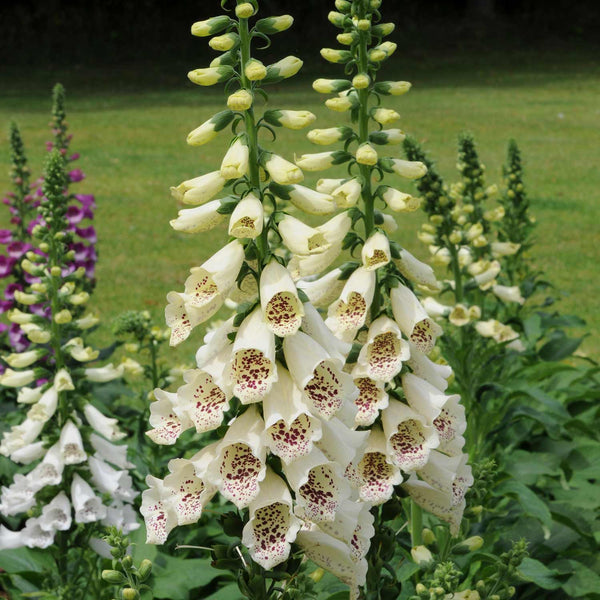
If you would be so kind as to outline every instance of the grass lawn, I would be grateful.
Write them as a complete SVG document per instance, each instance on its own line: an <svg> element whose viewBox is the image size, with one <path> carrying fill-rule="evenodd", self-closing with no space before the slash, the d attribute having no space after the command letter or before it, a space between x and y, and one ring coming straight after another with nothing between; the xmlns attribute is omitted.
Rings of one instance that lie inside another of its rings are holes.
<svg viewBox="0 0 600 600"><path fill-rule="evenodd" d="M223 154L227 135L211 145L193 149L185 144L185 134L224 106L222 88L197 89L186 82L186 65L167 69L144 66L106 70L83 69L30 71L26 75L6 68L0 76L0 124L14 117L21 126L34 171L38 173L44 153L52 83L60 80L67 88L69 122L74 136L72 149L81 153L79 165L88 177L76 190L96 194L100 260L94 304L108 320L127 309L149 309L161 324L166 292L181 288L189 268L199 264L222 244L227 233L222 227L209 234L186 237L173 231L167 223L178 212L168 187L218 167ZM600 318L597 310L600 206L599 132L600 120L600 73L591 56L529 57L514 58L511 66L504 58L489 62L480 57L474 61L425 59L395 62L396 77L413 81L413 91L386 104L402 113L401 127L425 143L447 180L454 179L456 136L462 130L471 130L477 139L481 157L487 166L488 183L498 182L508 139L514 137L520 144L525 160L527 186L538 223L534 260L556 286L562 312L577 313L589 322L584 350L598 358ZM312 91L308 76L286 82L272 91L273 107L308 109L318 115L317 126L326 127L345 122L346 116L323 109L323 98ZM310 144L302 132L282 131L278 151L290 158L296 153L321 151ZM399 242L423 258L424 250L414 236L420 215L400 216ZM8 189L8 146L4 135L0 141L0 190ZM184 353L187 358L199 339L196 335ZM7 212L2 210L0 227L6 226ZM324 176L336 176L333 169ZM311 185L317 177L306 178Z"/></svg>

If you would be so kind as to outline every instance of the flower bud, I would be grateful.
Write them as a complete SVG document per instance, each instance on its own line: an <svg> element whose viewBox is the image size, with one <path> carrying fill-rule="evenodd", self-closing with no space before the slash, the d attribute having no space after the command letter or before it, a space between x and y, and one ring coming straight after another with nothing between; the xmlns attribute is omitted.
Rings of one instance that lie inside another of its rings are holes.
<svg viewBox="0 0 600 600"><path fill-rule="evenodd" d="M424 546L420 545L415 547L411 549L411 555L415 563L419 565L426 565L433 561L433 556L430 550Z"/></svg>
<svg viewBox="0 0 600 600"><path fill-rule="evenodd" d="M232 110L225 110L216 114L208 120L188 134L186 142L190 145L195 146L199 146L209 142L217 136L217 134L231 123L235 115Z"/></svg>
<svg viewBox="0 0 600 600"><path fill-rule="evenodd" d="M131 588L126 588L122 590L121 595L122 600L137 600L140 598L139 594L135 589Z"/></svg>
<svg viewBox="0 0 600 600"><path fill-rule="evenodd" d="M38 295L34 294L30 294L23 292L17 289L14 293L14 298L18 303L26 305L30 305L34 304L39 303L41 299Z"/></svg>
<svg viewBox="0 0 600 600"><path fill-rule="evenodd" d="M376 144L380 145L393 144L398 144L403 142L406 136L402 130L398 129L390 129L388 130L374 131L369 134L369 141Z"/></svg>
<svg viewBox="0 0 600 600"><path fill-rule="evenodd" d="M311 142L320 145L328 145L337 142L346 140L352 135L353 131L350 127L343 126L341 127L335 127L324 129L315 129L308 132L307 137Z"/></svg>
<svg viewBox="0 0 600 600"><path fill-rule="evenodd" d="M301 69L303 62L298 58L294 56L288 56L267 67L267 75L264 80L265 83L274 83L293 76Z"/></svg>
<svg viewBox="0 0 600 600"><path fill-rule="evenodd" d="M335 11L330 11L327 17L330 23L339 28L344 28L345 24L345 21L347 17L343 14Z"/></svg>
<svg viewBox="0 0 600 600"><path fill-rule="evenodd" d="M334 93L338 93L348 89L351 85L350 81L342 79L318 79L313 82L313 88L316 92L325 94Z"/></svg>
<svg viewBox="0 0 600 600"><path fill-rule="evenodd" d="M221 66L219 67L213 67L196 69L188 73L188 77L194 84L205 86L210 86L223 81L230 79L234 72L234 69L230 66Z"/></svg>
<svg viewBox="0 0 600 600"><path fill-rule="evenodd" d="M145 581L150 575L152 570L153 564L149 559L143 559L138 569L138 576L141 582Z"/></svg>
<svg viewBox="0 0 600 600"><path fill-rule="evenodd" d="M71 312L67 309L63 309L54 315L54 321L58 324L65 324L71 322L72 318Z"/></svg>
<svg viewBox="0 0 600 600"><path fill-rule="evenodd" d="M369 166L373 166L377 164L378 160L378 156L376 151L369 143L364 143L357 148L356 155L356 160L359 164L363 164Z"/></svg>
<svg viewBox="0 0 600 600"><path fill-rule="evenodd" d="M60 277L62 272L60 267L56 266L52 266L50 270L50 273L52 277Z"/></svg>
<svg viewBox="0 0 600 600"><path fill-rule="evenodd" d="M354 33L348 32L347 32L336 35L336 40L342 45L351 46L355 39L356 39L356 35Z"/></svg>
<svg viewBox="0 0 600 600"><path fill-rule="evenodd" d="M374 120L383 125L385 125L394 122L399 119L400 119L400 115L393 109L379 108L372 110L371 115Z"/></svg>
<svg viewBox="0 0 600 600"><path fill-rule="evenodd" d="M400 159L395 159L387 158L382 160L382 167L387 170L392 171L399 175L408 179L418 179L424 176L427 172L427 168L425 164L419 161L408 161Z"/></svg>
<svg viewBox="0 0 600 600"><path fill-rule="evenodd" d="M360 73L355 76L352 81L352 84L355 89L364 89L368 87L370 83L370 79L368 75L363 73Z"/></svg>
<svg viewBox="0 0 600 600"><path fill-rule="evenodd" d="M404 94L408 92L412 85L410 82L402 81L397 81L393 82L390 81L386 82L378 82L375 86L375 91L380 94L385 95L399 96Z"/></svg>
<svg viewBox="0 0 600 600"><path fill-rule="evenodd" d="M267 70L263 63L256 59L250 59L245 66L244 73L249 81L257 81L261 80L265 78L267 74Z"/></svg>
<svg viewBox="0 0 600 600"><path fill-rule="evenodd" d="M337 10L343 13L347 13L350 12L352 5L348 0L335 0L335 6Z"/></svg>
<svg viewBox="0 0 600 600"><path fill-rule="evenodd" d="M352 59L352 52L344 50L339 50L328 48L323 48L320 52L321 56L329 62L334 63L346 63Z"/></svg>
<svg viewBox="0 0 600 600"><path fill-rule="evenodd" d="M227 27L232 21L228 16L221 16L213 17L206 20L197 22L192 25L191 30L192 35L199 37L206 37L218 33Z"/></svg>
<svg viewBox="0 0 600 600"><path fill-rule="evenodd" d="M267 35L269 35L285 31L291 27L294 20L292 16L288 15L283 15L279 16L275 16L261 19L255 23L255 30Z"/></svg>
<svg viewBox="0 0 600 600"><path fill-rule="evenodd" d="M325 101L325 105L331 110L338 112L344 112L349 110L353 108L357 102L354 95L347 95L331 98Z"/></svg>
<svg viewBox="0 0 600 600"><path fill-rule="evenodd" d="M371 27L371 21L367 19L359 19L356 24L357 29L361 31L369 31Z"/></svg>
<svg viewBox="0 0 600 600"><path fill-rule="evenodd" d="M243 3L237 5L235 9L235 13L238 18L243 19L247 19L251 17L255 12L254 6L250 3Z"/></svg>
<svg viewBox="0 0 600 600"><path fill-rule="evenodd" d="M126 577L120 572L115 570L103 570L101 574L102 579L106 582L112 584L117 585L121 585L127 581Z"/></svg>
<svg viewBox="0 0 600 600"><path fill-rule="evenodd" d="M47 288L46 284L42 283L35 283L30 286L32 291L36 293L43 294L47 292Z"/></svg>
<svg viewBox="0 0 600 600"><path fill-rule="evenodd" d="M279 110L267 110L263 116L264 120L272 125L279 126L283 126L289 129L298 130L303 128L309 125L316 120L316 116L309 111Z"/></svg>
<svg viewBox="0 0 600 600"><path fill-rule="evenodd" d="M248 110L252 105L253 99L252 94L248 91L244 89L240 89L229 96L227 100L227 106L232 110L239 111Z"/></svg>
<svg viewBox="0 0 600 600"><path fill-rule="evenodd" d="M378 24L372 27L371 31L373 36L380 37L388 36L394 31L395 27L395 23L381 23L383 24Z"/></svg>
<svg viewBox="0 0 600 600"><path fill-rule="evenodd" d="M235 33L231 32L212 38L209 42L209 46L213 49L218 51L225 52L230 50L235 47L239 44L239 36Z"/></svg>

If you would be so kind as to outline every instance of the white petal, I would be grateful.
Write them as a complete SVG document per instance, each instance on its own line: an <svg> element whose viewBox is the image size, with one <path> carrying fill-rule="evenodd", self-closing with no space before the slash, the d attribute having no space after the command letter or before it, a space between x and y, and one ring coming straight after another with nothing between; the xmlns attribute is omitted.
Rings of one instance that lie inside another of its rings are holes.
<svg viewBox="0 0 600 600"><path fill-rule="evenodd" d="M107 511L106 506L103 505L101 499L95 495L90 485L76 473L73 476L71 488L71 501L75 510L75 522L80 523L88 523L98 521L106 517Z"/></svg>

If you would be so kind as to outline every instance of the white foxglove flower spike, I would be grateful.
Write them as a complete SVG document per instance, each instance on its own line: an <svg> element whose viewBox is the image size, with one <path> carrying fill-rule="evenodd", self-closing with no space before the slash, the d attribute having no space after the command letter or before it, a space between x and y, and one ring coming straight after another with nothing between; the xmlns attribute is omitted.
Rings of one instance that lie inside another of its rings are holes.
<svg viewBox="0 0 600 600"><path fill-rule="evenodd" d="M291 545L301 527L301 522L293 513L293 501L286 485L283 480L268 469L265 478L261 483L260 493L250 505L249 510L249 518L243 529L242 542L248 549L253 560L268 570L285 561L289 556Z"/></svg>
<svg viewBox="0 0 600 600"><path fill-rule="evenodd" d="M290 336L296 333L301 325L304 314L304 308L298 296L296 287L287 269L277 261L273 259L262 271L260 279L260 294L261 304L267 326L274 334L280 337Z"/></svg>

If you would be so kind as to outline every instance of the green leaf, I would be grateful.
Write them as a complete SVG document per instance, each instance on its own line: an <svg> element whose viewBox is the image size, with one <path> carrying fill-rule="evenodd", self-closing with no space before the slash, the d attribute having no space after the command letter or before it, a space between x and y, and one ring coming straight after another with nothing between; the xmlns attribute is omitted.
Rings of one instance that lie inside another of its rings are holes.
<svg viewBox="0 0 600 600"><path fill-rule="evenodd" d="M578 561L566 559L562 559L549 564L550 568L555 570L561 574L570 574L569 579L562 586L569 598L577 598L592 594L597 595L600 589L600 576L589 568Z"/></svg>
<svg viewBox="0 0 600 600"><path fill-rule="evenodd" d="M238 586L235 584L231 584L225 586L221 588L216 592L207 597L205 600L239 600L240 596L240 592Z"/></svg>
<svg viewBox="0 0 600 600"><path fill-rule="evenodd" d="M538 354L543 361L560 361L572 355L581 343L583 338L570 338L561 332L541 347Z"/></svg>
<svg viewBox="0 0 600 600"><path fill-rule="evenodd" d="M154 582L152 586L155 598L170 600L189 600L191 590L206 585L221 574L211 566L210 558L202 559L186 559L162 555L158 555L155 560L153 568Z"/></svg>
<svg viewBox="0 0 600 600"><path fill-rule="evenodd" d="M349 591L339 591L334 594L329 596L326 600L348 600L349 598Z"/></svg>
<svg viewBox="0 0 600 600"><path fill-rule="evenodd" d="M502 483L494 489L494 496L501 496L505 495L516 497L525 514L536 518L546 527L550 530L552 523L552 517L549 509L545 502L538 497L534 492L525 485L513 479L511 479Z"/></svg>
<svg viewBox="0 0 600 600"><path fill-rule="evenodd" d="M504 469L512 475L513 477L526 485L534 485L537 481L539 477L543 475L556 476L560 475L560 458L552 453L534 452L528 452L524 450L515 450L506 457L506 462Z"/></svg>
<svg viewBox="0 0 600 600"><path fill-rule="evenodd" d="M16 549L6 550L0 551L0 568L10 574L27 572L40 573L53 570L57 567L50 553L39 550L26 548L18 548Z"/></svg>
<svg viewBox="0 0 600 600"><path fill-rule="evenodd" d="M550 590L558 589L561 585L561 583L556 576L558 575L557 571L550 569L537 560L528 557L523 560L518 570L520 577L526 581L531 582L543 589Z"/></svg>

